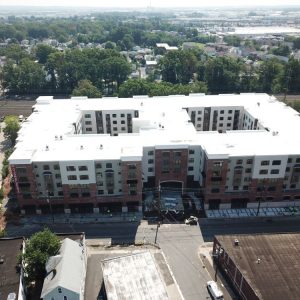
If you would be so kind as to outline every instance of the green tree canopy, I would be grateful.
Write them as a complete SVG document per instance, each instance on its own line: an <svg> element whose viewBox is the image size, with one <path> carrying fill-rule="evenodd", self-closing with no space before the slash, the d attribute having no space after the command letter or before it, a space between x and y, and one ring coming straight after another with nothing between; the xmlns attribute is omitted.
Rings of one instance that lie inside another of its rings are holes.
<svg viewBox="0 0 300 300"><path fill-rule="evenodd" d="M86 96L89 98L101 98L102 96L101 92L88 80L82 80L78 82L78 86L73 90L72 95L75 96Z"/></svg>
<svg viewBox="0 0 300 300"><path fill-rule="evenodd" d="M15 145L15 142L17 138L20 127L19 121L17 116L12 116L6 116L4 120L5 126L3 130L3 131L5 138L9 139L12 145Z"/></svg>
<svg viewBox="0 0 300 300"><path fill-rule="evenodd" d="M44 64L46 63L50 54L56 52L57 50L51 46L43 44L38 44L35 50L35 54L39 62L39 63Z"/></svg>
<svg viewBox="0 0 300 300"><path fill-rule="evenodd" d="M25 278L28 283L34 281L43 281L45 274L45 269L46 263L50 256L58 255L57 254L60 248L60 239L48 229L43 230L32 235L28 241L26 242L25 251L22 255L23 265L26 276Z"/></svg>
<svg viewBox="0 0 300 300"><path fill-rule="evenodd" d="M27 58L21 60L20 64L16 65L11 61L5 64L3 68L3 86L9 94L36 94L41 93L41 91L45 85L46 82L45 79L46 74L45 73L42 66L35 62Z"/></svg>

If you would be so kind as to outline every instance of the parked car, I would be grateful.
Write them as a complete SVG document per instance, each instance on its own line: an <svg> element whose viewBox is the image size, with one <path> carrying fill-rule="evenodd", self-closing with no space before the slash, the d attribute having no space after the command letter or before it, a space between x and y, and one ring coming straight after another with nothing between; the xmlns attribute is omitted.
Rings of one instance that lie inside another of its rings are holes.
<svg viewBox="0 0 300 300"><path fill-rule="evenodd" d="M211 296L214 300L223 300L224 298L222 291L220 290L216 282L214 281L208 281L207 284L207 288Z"/></svg>
<svg viewBox="0 0 300 300"><path fill-rule="evenodd" d="M185 224L188 225L197 225L198 223L198 218L194 216L190 216L189 218L185 220Z"/></svg>

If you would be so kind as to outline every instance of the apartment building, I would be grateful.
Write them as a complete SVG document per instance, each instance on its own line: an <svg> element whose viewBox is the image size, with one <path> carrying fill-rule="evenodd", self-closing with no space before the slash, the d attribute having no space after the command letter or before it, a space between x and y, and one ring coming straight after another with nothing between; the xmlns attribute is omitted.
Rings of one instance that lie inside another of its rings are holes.
<svg viewBox="0 0 300 300"><path fill-rule="evenodd" d="M202 94L192 94L188 96L147 97L137 96L127 99L116 98L88 99L84 97L75 97L66 100L55 100L51 97L39 97L33 108L33 114L22 124L15 149L9 160L14 180L16 193L22 213L49 213L51 204L53 212L65 213L88 212L123 212L142 211L143 190L161 191L161 187L173 188L181 194L187 193L192 186L200 196L206 209L217 209L265 206L300 205L300 139L293 131L300 126L299 113L267 94L251 94L207 96Z"/></svg>

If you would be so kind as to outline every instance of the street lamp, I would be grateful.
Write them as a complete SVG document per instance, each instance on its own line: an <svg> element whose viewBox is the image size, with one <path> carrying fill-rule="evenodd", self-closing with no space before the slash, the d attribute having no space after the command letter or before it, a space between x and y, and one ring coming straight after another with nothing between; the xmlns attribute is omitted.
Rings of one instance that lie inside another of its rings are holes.
<svg viewBox="0 0 300 300"><path fill-rule="evenodd" d="M257 210L256 215L257 217L259 214L261 203L261 202L263 199L265 188L265 180L264 178L262 184L263 182L263 184L261 188L261 196L260 196L258 201L259 201Z"/></svg>

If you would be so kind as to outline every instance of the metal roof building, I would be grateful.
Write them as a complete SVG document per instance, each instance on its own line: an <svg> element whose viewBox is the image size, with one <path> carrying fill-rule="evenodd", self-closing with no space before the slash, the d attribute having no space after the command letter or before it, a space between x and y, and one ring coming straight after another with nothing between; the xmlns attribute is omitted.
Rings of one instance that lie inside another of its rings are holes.
<svg viewBox="0 0 300 300"><path fill-rule="evenodd" d="M229 279L242 299L252 299L277 300L299 299L300 291L300 263L299 259L300 251L300 233L291 233L287 234L272 234L215 236L213 251L218 266L222 269Z"/></svg>

